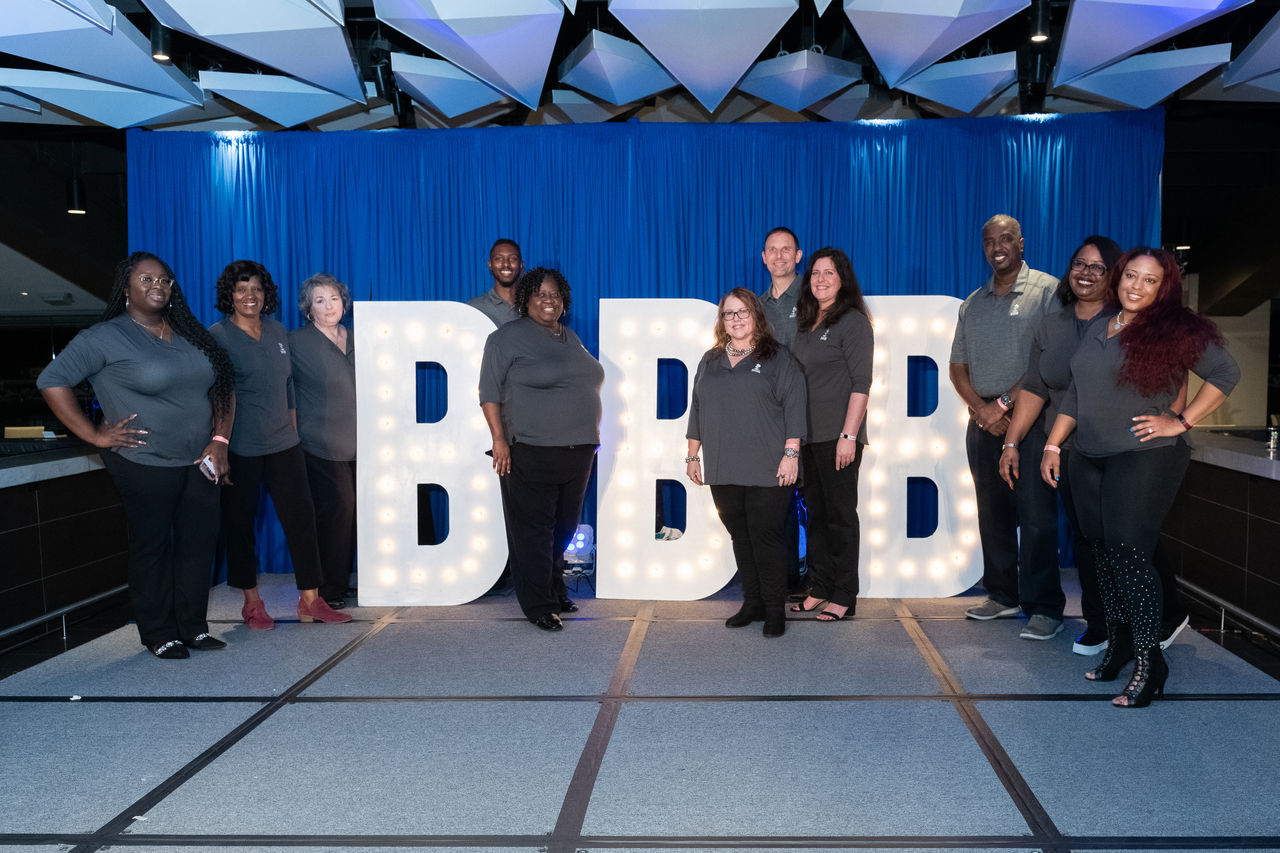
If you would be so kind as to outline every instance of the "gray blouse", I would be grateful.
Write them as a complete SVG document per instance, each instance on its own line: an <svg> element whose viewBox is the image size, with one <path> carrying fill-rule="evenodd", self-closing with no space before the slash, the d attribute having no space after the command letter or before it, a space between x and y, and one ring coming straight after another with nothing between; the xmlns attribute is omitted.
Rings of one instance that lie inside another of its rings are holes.
<svg viewBox="0 0 1280 853"><path fill-rule="evenodd" d="M313 456L333 461L354 461L356 457L356 401L354 331L348 327L345 353L312 324L308 324L290 332L288 338L296 402L298 434L304 451Z"/></svg>

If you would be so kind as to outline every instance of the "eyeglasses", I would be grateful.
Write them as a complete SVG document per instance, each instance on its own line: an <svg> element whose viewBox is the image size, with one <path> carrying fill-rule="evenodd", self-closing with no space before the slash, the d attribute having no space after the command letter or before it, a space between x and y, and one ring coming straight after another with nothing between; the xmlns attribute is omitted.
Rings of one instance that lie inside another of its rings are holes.
<svg viewBox="0 0 1280 853"><path fill-rule="evenodd" d="M157 283L164 287L170 288L176 283L175 279L167 277L155 278L148 274L142 274L138 276L138 282L145 287L149 287L153 284Z"/></svg>
<svg viewBox="0 0 1280 853"><path fill-rule="evenodd" d="M1096 276L1101 276L1107 272L1107 266L1097 263L1088 263L1080 258L1073 258L1070 262L1070 269L1078 271L1084 271Z"/></svg>
<svg viewBox="0 0 1280 853"><path fill-rule="evenodd" d="M747 319L751 317L752 313L750 309L745 308L735 311L726 311L721 313L721 317L725 322L735 319Z"/></svg>

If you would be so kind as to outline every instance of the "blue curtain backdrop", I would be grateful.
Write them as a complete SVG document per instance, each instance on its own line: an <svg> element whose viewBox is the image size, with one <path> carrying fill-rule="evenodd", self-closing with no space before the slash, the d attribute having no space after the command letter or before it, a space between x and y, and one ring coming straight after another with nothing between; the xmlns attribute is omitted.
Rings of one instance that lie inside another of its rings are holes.
<svg viewBox="0 0 1280 853"><path fill-rule="evenodd" d="M269 268L282 293L282 320L290 329L300 322L293 295L304 277L324 269L348 284L357 300L466 300L492 284L485 267L489 246L500 235L520 242L526 264L559 267L573 288L574 313L567 319L591 351L598 352L598 298L689 297L713 300L734 285L761 289L768 281L760 257L764 234L776 224L793 228L807 253L830 244L848 252L866 294L946 294L963 298L990 275L979 245L981 224L994 213L1008 213L1022 222L1028 264L1059 276L1079 239L1092 232L1107 234L1124 246L1159 243L1163 111L1098 114L847 123L702 125L614 124L453 130L316 133L207 133L130 131L128 138L129 237L131 248L152 251L169 261L201 320L215 322L214 281L226 262L254 258ZM265 571L291 571L279 531L272 520L261 524Z"/></svg>

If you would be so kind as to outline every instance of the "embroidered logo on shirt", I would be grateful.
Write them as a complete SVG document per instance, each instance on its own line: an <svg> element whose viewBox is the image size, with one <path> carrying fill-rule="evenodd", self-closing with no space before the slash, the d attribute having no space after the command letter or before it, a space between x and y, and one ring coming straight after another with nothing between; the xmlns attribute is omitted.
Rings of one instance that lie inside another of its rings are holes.
<svg viewBox="0 0 1280 853"><path fill-rule="evenodd" d="M1009 316L1019 316L1019 303L1015 302L1014 301L1009 312Z"/></svg>
<svg viewBox="0 0 1280 853"><path fill-rule="evenodd" d="M281 354L288 354L283 342L277 342L279 349Z"/></svg>
<svg viewBox="0 0 1280 853"><path fill-rule="evenodd" d="M757 374L761 374L761 364L757 362L753 368L751 372Z"/></svg>
<svg viewBox="0 0 1280 853"><path fill-rule="evenodd" d="M818 340L826 342L828 338L829 329L826 329Z"/></svg>
<svg viewBox="0 0 1280 853"><path fill-rule="evenodd" d="M794 305L790 311L789 318L791 319L795 319L797 315L797 309Z"/></svg>

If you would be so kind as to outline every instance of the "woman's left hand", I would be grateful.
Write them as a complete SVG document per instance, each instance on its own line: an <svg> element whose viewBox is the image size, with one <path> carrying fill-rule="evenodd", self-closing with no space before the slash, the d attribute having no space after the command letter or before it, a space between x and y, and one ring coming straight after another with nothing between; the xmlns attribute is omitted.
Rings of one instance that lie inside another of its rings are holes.
<svg viewBox="0 0 1280 853"><path fill-rule="evenodd" d="M686 473L690 480L700 487L703 483L700 461L695 460L686 463Z"/></svg>
<svg viewBox="0 0 1280 853"><path fill-rule="evenodd" d="M1175 437L1184 433L1185 429L1177 418L1169 415L1143 415L1132 418L1134 426L1129 429L1141 442L1146 442L1154 438L1163 437Z"/></svg>
<svg viewBox="0 0 1280 853"><path fill-rule="evenodd" d="M212 459L216 476L219 482L226 477L230 470L227 445L221 442L211 440L202 453L201 459L207 455ZM197 459L196 464L201 460Z"/></svg>
<svg viewBox="0 0 1280 853"><path fill-rule="evenodd" d="M796 483L798 476L798 459L793 457L784 457L781 460L777 472L777 477L780 486L790 486Z"/></svg>
<svg viewBox="0 0 1280 853"><path fill-rule="evenodd" d="M856 458L857 446L856 441L844 438L839 438L836 444L836 461L835 466L838 471L843 469L853 463Z"/></svg>

